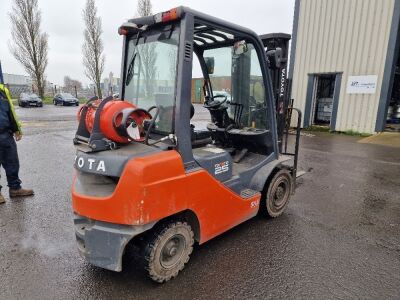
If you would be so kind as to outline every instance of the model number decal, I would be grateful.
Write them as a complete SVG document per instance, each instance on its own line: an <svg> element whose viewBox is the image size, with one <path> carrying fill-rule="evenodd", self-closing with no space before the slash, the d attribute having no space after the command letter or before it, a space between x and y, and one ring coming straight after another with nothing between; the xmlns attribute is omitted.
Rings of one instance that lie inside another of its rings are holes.
<svg viewBox="0 0 400 300"><path fill-rule="evenodd" d="M250 203L250 208L255 208L259 206L259 200L255 200Z"/></svg>
<svg viewBox="0 0 400 300"><path fill-rule="evenodd" d="M216 175L229 171L229 161L225 161L220 163L215 164L215 175Z"/></svg>

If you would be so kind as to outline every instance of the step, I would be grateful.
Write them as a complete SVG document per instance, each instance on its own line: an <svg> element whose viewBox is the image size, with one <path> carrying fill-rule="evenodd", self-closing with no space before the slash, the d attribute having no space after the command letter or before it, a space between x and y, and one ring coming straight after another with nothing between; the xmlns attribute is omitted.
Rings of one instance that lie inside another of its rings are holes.
<svg viewBox="0 0 400 300"><path fill-rule="evenodd" d="M250 189L245 189L240 192L240 194L241 198L246 199L252 198L253 197L259 193L260 192Z"/></svg>

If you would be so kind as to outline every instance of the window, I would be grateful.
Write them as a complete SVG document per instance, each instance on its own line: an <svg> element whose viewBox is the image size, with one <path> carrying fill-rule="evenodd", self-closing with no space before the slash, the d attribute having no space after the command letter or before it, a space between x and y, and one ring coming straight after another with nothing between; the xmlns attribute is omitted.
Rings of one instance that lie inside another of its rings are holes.
<svg viewBox="0 0 400 300"><path fill-rule="evenodd" d="M268 129L267 110L267 106L265 94L265 88L260 63L255 49L253 45L249 43L247 44L242 41L234 44L236 45L213 49L204 51L204 58L214 58L214 72L210 76L211 85L213 90L213 95L225 95L229 103L228 110L229 116L243 127L253 127L261 129ZM239 54L235 54L234 48L241 44L244 45L244 51Z"/></svg>
<svg viewBox="0 0 400 300"><path fill-rule="evenodd" d="M191 120L191 124L194 128L195 131L207 130L207 124L211 122L211 116L207 109L203 107L204 99L203 90L204 80L199 61L198 57L194 54L193 56L192 69L192 103L194 110L194 114Z"/></svg>
<svg viewBox="0 0 400 300"><path fill-rule="evenodd" d="M67 98L72 98L73 96L71 94L67 93L62 93L61 96Z"/></svg>
<svg viewBox="0 0 400 300"><path fill-rule="evenodd" d="M159 115L155 124L155 130L164 133L171 133L173 129L173 120L175 101L175 87L177 63L178 45L178 33L176 29L175 31L158 32L152 35L132 39L128 42L127 57L127 65L125 73L125 91L124 98L140 108L148 109L154 106L160 107Z"/></svg>
<svg viewBox="0 0 400 300"><path fill-rule="evenodd" d="M267 114L267 106L265 94L265 88L261 68L257 53L252 44L249 44L250 58L250 94L249 111L250 109L249 118L249 122L255 122L255 127L264 129L268 129Z"/></svg>

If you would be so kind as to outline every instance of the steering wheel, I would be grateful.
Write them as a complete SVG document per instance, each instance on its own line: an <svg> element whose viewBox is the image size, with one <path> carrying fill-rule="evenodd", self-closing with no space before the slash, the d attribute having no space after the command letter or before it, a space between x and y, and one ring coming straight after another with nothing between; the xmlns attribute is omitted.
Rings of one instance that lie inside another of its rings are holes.
<svg viewBox="0 0 400 300"><path fill-rule="evenodd" d="M211 108L213 109L218 108L224 103L227 101L227 96L223 95L216 95L214 96L213 96L212 100L203 105L205 106L204 107L208 109ZM215 98L225 98L222 100L218 100Z"/></svg>

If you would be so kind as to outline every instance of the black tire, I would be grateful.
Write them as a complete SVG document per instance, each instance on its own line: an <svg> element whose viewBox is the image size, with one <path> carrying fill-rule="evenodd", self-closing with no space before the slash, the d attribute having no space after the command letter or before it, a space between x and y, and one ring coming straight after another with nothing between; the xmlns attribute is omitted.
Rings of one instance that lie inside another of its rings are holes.
<svg viewBox="0 0 400 300"><path fill-rule="evenodd" d="M53 103L56 107L57 104L56 100L53 100Z"/></svg>
<svg viewBox="0 0 400 300"><path fill-rule="evenodd" d="M278 217L282 214L289 202L292 193L293 187L293 182L291 174L288 170L279 170L274 176L270 182L265 196L265 201L263 201L265 205L267 215L272 218Z"/></svg>
<svg viewBox="0 0 400 300"><path fill-rule="evenodd" d="M153 230L148 239L144 251L144 265L149 277L156 282L161 283L168 281L178 275L188 261L193 250L194 238L194 234L190 225L185 222L170 222Z"/></svg>

